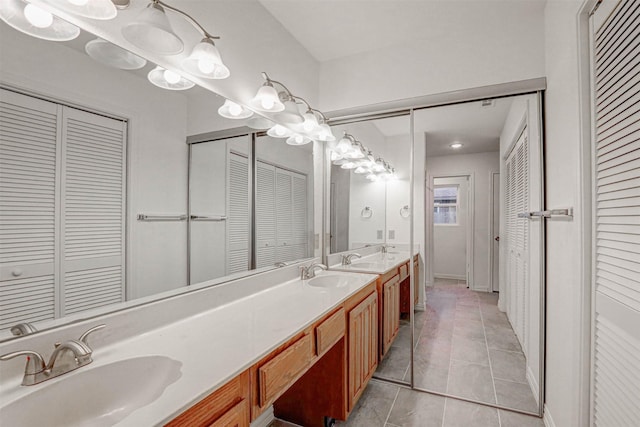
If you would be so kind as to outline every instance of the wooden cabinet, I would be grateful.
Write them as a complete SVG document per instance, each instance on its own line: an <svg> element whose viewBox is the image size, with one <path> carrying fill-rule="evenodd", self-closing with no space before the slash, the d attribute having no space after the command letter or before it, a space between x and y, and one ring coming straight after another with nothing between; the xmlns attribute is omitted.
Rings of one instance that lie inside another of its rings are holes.
<svg viewBox="0 0 640 427"><path fill-rule="evenodd" d="M377 292L373 292L348 313L348 389L349 409L351 410L359 398L377 366L378 358L378 297Z"/></svg>
<svg viewBox="0 0 640 427"><path fill-rule="evenodd" d="M207 427L211 426L220 427L248 427L250 422L249 399L249 372L246 371L233 379L195 405L191 408L167 424L166 427L181 427L185 426L194 427Z"/></svg>
<svg viewBox="0 0 640 427"><path fill-rule="evenodd" d="M397 275L386 282L382 284L382 312L381 357L386 354L397 335L399 330L400 316L400 277Z"/></svg>
<svg viewBox="0 0 640 427"><path fill-rule="evenodd" d="M316 354L320 356L333 346L338 340L344 336L345 330L345 312L343 308L340 308L339 310L324 321L320 325L316 327Z"/></svg>

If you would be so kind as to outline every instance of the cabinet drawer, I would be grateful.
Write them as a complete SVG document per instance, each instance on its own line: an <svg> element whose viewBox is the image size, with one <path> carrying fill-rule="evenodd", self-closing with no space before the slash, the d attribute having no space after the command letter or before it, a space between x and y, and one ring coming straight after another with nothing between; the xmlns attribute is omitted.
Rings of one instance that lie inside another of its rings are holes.
<svg viewBox="0 0 640 427"><path fill-rule="evenodd" d="M179 427L187 425L191 427L218 426L235 426L235 424L217 424L219 420L229 412L234 411L243 402L244 417L248 420L246 424L237 424L240 426L248 426L249 410L248 406L249 388L249 372L246 371L230 381L185 412L167 424L167 427Z"/></svg>
<svg viewBox="0 0 640 427"><path fill-rule="evenodd" d="M214 422L208 426L210 427L249 427L250 422L249 419L249 408L247 400L243 400L237 404L229 410Z"/></svg>
<svg viewBox="0 0 640 427"><path fill-rule="evenodd" d="M345 330L345 312L342 308L335 313L320 324L316 329L316 350L318 355L321 355L332 346L342 337L344 336Z"/></svg>
<svg viewBox="0 0 640 427"><path fill-rule="evenodd" d="M309 364L314 355L313 346L313 341L311 335L307 334L278 355L262 366L258 369L259 395L260 408L265 406L284 392L289 385L296 380Z"/></svg>
<svg viewBox="0 0 640 427"><path fill-rule="evenodd" d="M408 275L409 274L409 270L408 263L407 263L405 264L404 264L399 267L400 281L404 280Z"/></svg>

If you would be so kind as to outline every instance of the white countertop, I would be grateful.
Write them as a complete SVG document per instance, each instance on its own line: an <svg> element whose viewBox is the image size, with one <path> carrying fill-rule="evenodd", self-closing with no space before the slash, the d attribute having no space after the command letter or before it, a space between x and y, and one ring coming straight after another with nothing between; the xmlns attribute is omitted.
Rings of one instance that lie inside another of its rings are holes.
<svg viewBox="0 0 640 427"><path fill-rule="evenodd" d="M119 422L118 426L137 426L161 425L183 412L258 361L268 353L323 316L378 277L370 274L349 274L359 279L339 288L319 288L308 285L306 281L292 280L232 302L102 348L95 348L93 354L94 363L86 367L32 387L7 387L2 392L3 406L27 394L36 387L47 387L47 383L59 382L72 375L81 375L83 371L125 359L151 355L162 355L181 362L181 376L176 382L168 386L160 397L151 403L135 411ZM321 272L318 276L344 274L333 272Z"/></svg>
<svg viewBox="0 0 640 427"><path fill-rule="evenodd" d="M336 271L353 272L379 274L383 274L407 262L411 258L408 251L391 251L387 253L380 253L380 252L360 258L352 258L352 264L347 265L343 265L339 263L330 266L330 270Z"/></svg>

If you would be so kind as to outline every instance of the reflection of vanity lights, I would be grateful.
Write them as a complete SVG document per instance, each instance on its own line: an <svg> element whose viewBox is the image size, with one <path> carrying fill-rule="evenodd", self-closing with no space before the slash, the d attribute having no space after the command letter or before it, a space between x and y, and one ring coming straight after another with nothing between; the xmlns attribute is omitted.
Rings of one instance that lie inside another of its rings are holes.
<svg viewBox="0 0 640 427"><path fill-rule="evenodd" d="M100 38L97 38L88 42L85 47L86 53L93 59L105 65L124 70L134 70L139 69L145 66L147 62L146 60L120 47Z"/></svg>
<svg viewBox="0 0 640 427"><path fill-rule="evenodd" d="M55 41L66 41L75 39L81 33L79 28L59 18L48 11L22 0L2 0L0 3L0 19L15 29L29 35L46 40Z"/></svg>
<svg viewBox="0 0 640 427"><path fill-rule="evenodd" d="M225 103L218 110L218 114L223 117L233 119L243 119L251 117L254 113L252 111L241 105L229 100L225 100Z"/></svg>
<svg viewBox="0 0 640 427"><path fill-rule="evenodd" d="M276 124L270 128L267 132L267 135L276 138L287 138L289 137L293 134L290 130L283 126L279 124Z"/></svg>
<svg viewBox="0 0 640 427"><path fill-rule="evenodd" d="M328 145L331 151L330 156L332 164L348 170L354 170L355 174L366 175L366 179L372 181L397 179L394 168L380 157L376 159L370 149L369 150L351 134L344 132L343 136L338 142Z"/></svg>
<svg viewBox="0 0 640 427"><path fill-rule="evenodd" d="M185 90L194 86L194 83L189 81L173 71L165 69L157 65L153 70L149 72L148 77L149 81L160 88L172 90Z"/></svg>
<svg viewBox="0 0 640 427"><path fill-rule="evenodd" d="M464 146L462 145L464 144L457 142L456 142L451 144L450 143L450 148L455 149L459 149Z"/></svg>
<svg viewBox="0 0 640 427"><path fill-rule="evenodd" d="M290 145L304 145L309 143L313 140L305 136L299 134L295 134L286 139L286 143Z"/></svg>

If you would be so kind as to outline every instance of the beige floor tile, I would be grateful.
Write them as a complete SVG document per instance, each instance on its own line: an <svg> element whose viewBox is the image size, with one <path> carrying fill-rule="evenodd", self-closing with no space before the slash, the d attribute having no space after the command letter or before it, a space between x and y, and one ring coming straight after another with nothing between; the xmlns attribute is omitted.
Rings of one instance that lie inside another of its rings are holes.
<svg viewBox="0 0 640 427"><path fill-rule="evenodd" d="M373 380L370 381L347 421L345 422L337 422L337 426L362 427L383 427L385 423L398 392L398 387L393 385Z"/></svg>
<svg viewBox="0 0 640 427"><path fill-rule="evenodd" d="M446 400L444 416L442 427L500 427L497 409L448 398Z"/></svg>
<svg viewBox="0 0 640 427"><path fill-rule="evenodd" d="M493 381L491 374L491 370L488 366L461 361L452 360L450 366L447 393L452 395L488 403L496 403Z"/></svg>
<svg viewBox="0 0 640 427"><path fill-rule="evenodd" d="M400 389L397 398L389 416L388 423L401 427L440 427L442 424L445 398L429 394L406 389Z"/></svg>
<svg viewBox="0 0 640 427"><path fill-rule="evenodd" d="M489 349L489 356L494 378L516 382L526 383L526 363L525 361L524 354L493 349Z"/></svg>
<svg viewBox="0 0 640 427"><path fill-rule="evenodd" d="M511 408L529 412L536 412L538 407L532 391L529 385L527 384L505 381L494 378L494 383L495 385L498 404Z"/></svg>
<svg viewBox="0 0 640 427"><path fill-rule="evenodd" d="M489 366L489 358L485 341L483 340L478 341L471 338L467 338L459 335L455 335L455 329L451 347L451 359Z"/></svg>
<svg viewBox="0 0 640 427"><path fill-rule="evenodd" d="M500 419L501 423L501 427L545 427L544 423L542 419L537 417L525 415L509 411L499 410Z"/></svg>

